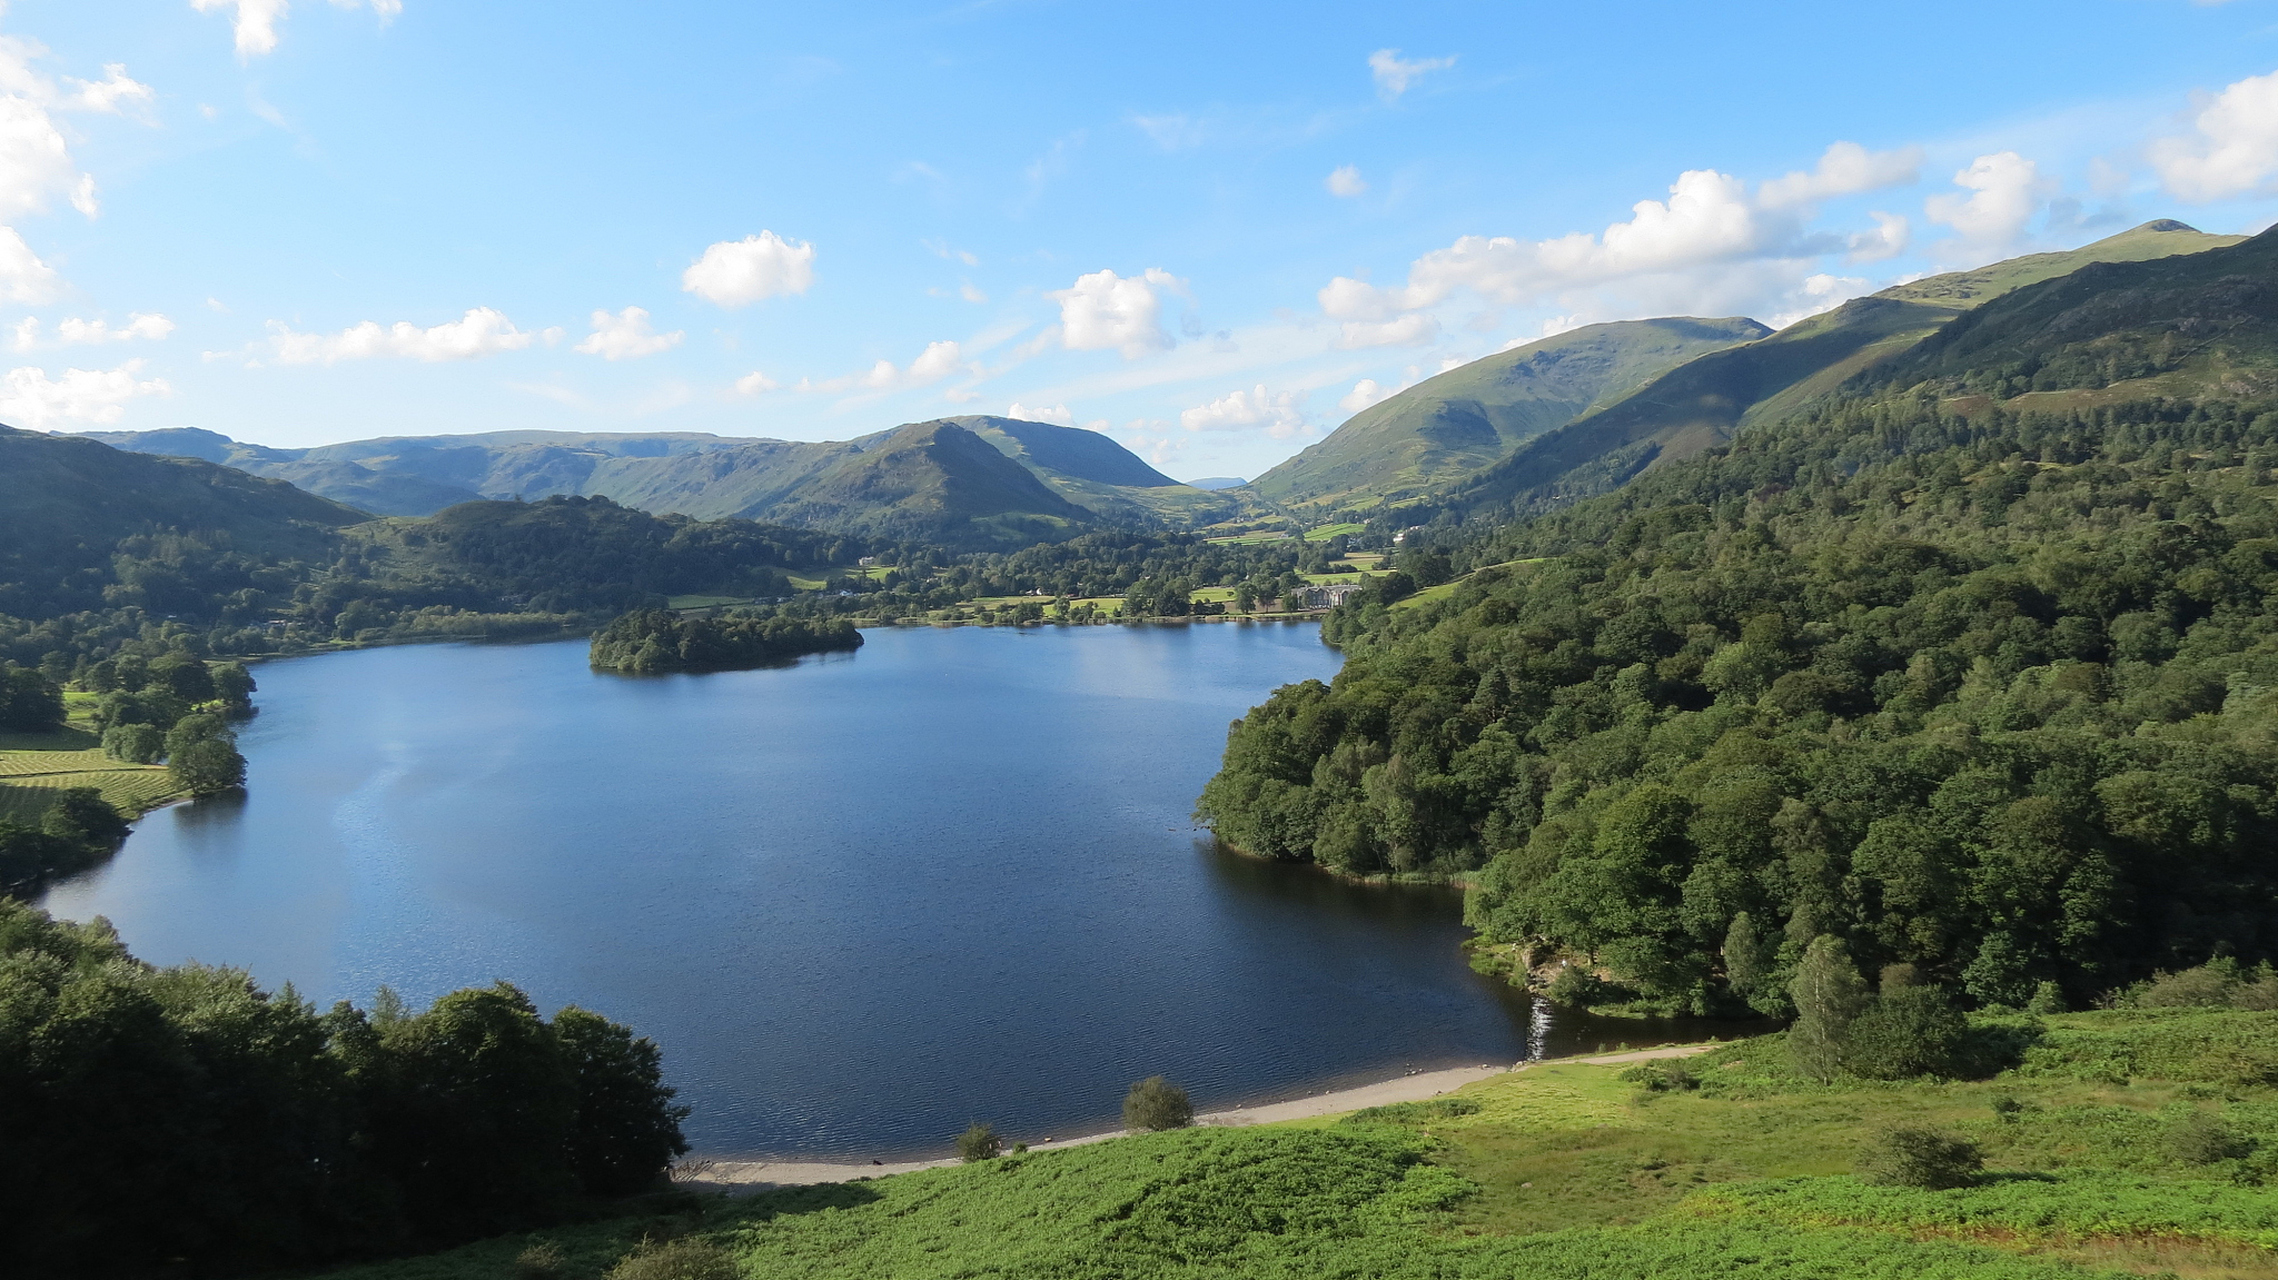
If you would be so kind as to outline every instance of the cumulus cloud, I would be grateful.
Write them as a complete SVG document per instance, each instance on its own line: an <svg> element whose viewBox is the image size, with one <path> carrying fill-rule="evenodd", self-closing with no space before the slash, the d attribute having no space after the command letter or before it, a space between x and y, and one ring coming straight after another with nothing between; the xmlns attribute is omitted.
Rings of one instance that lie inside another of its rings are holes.
<svg viewBox="0 0 2278 1280"><path fill-rule="evenodd" d="M127 103L148 103L154 100L154 92L150 86L136 81L126 75L124 63L105 64L106 80L94 82L65 77L65 82L74 87L64 96L63 104L69 108L100 113L120 114Z"/></svg>
<svg viewBox="0 0 2278 1280"><path fill-rule="evenodd" d="M1368 184L1354 165L1346 165L1333 170L1325 181L1326 188L1331 194L1341 198L1355 198L1368 191Z"/></svg>
<svg viewBox="0 0 2278 1280"><path fill-rule="evenodd" d="M796 389L803 392L835 393L849 391L892 391L930 385L954 374L975 371L973 366L965 361L959 342L944 340L930 343L907 367L899 367L889 360L881 359L865 372L821 381L802 379Z"/></svg>
<svg viewBox="0 0 2278 1280"><path fill-rule="evenodd" d="M754 371L737 380L733 386L740 395L759 395L779 389L780 384L762 372Z"/></svg>
<svg viewBox="0 0 2278 1280"><path fill-rule="evenodd" d="M1952 227L1963 240L1976 247L1999 248L2016 240L2039 208L2051 185L2040 174L2036 164L2012 150L1978 156L1968 168L1955 173L1954 184L1972 193L1966 196L1950 193L1933 194L1925 203L1926 216L1932 221Z"/></svg>
<svg viewBox="0 0 2278 1280"><path fill-rule="evenodd" d="M600 356L611 361L649 356L671 349L684 339L684 330L658 334L651 327L648 311L636 306L628 306L615 315L604 309L594 311L591 316L592 333L573 348L578 352Z"/></svg>
<svg viewBox="0 0 2278 1280"><path fill-rule="evenodd" d="M1187 295L1186 282L1159 268L1149 268L1141 275L1125 278L1108 268L1078 277L1071 288L1046 294L1062 306L1058 334L1061 344L1071 350L1118 349L1127 360L1170 347L1173 341L1160 322L1161 304L1158 290Z"/></svg>
<svg viewBox="0 0 2278 1280"><path fill-rule="evenodd" d="M430 362L471 359L529 347L541 335L516 329L506 316L493 308L472 308L459 320L424 328L405 321L385 327L370 320L333 334L297 333L280 322L270 322L269 350L279 364L332 364L345 360L394 357Z"/></svg>
<svg viewBox="0 0 2278 1280"><path fill-rule="evenodd" d="M1347 414L1357 414L1389 398L1405 388L1385 386L1373 379L1363 378L1356 382L1353 388L1338 401L1338 407Z"/></svg>
<svg viewBox="0 0 2278 1280"><path fill-rule="evenodd" d="M1857 143L1839 141L1831 145L1811 172L1796 171L1761 184L1757 203L1765 209L1783 209L1806 205L1824 199L1917 182L1923 158L1923 149L1916 145L1885 152L1871 152Z"/></svg>
<svg viewBox="0 0 2278 1280"><path fill-rule="evenodd" d="M289 10L289 0L191 0L193 9L201 13L231 11L235 49L242 60L274 52L278 42L277 23Z"/></svg>
<svg viewBox="0 0 2278 1280"><path fill-rule="evenodd" d="M1771 315L1766 321L1775 331L1831 309L1852 298L1863 295L1872 289L1871 281L1858 277L1841 277L1826 273L1818 273L1808 277L1790 292L1782 309Z"/></svg>
<svg viewBox="0 0 2278 1280"><path fill-rule="evenodd" d="M726 308L740 307L772 296L804 294L812 285L815 250L811 243L788 241L768 229L742 240L715 242L682 275L684 289Z"/></svg>
<svg viewBox="0 0 2278 1280"><path fill-rule="evenodd" d="M49 53L43 45L20 37L0 36L0 219L46 210L52 198L61 194L82 214L92 218L99 212L93 177L78 171L53 113L69 111L119 114L127 103L151 101L152 89L126 75L124 64L108 64L104 81L92 82L65 77L59 82L36 65Z"/></svg>
<svg viewBox="0 0 2278 1280"><path fill-rule="evenodd" d="M1384 321L1348 320L1341 327L1337 346L1348 349L1399 346L1426 346L1437 340L1440 334L1440 324L1436 318L1422 312L1411 312Z"/></svg>
<svg viewBox="0 0 2278 1280"><path fill-rule="evenodd" d="M1377 50L1369 56L1368 63L1381 96L1388 101L1399 98L1419 79L1428 73L1453 67L1457 60L1455 56L1402 60L1396 47Z"/></svg>
<svg viewBox="0 0 2278 1280"><path fill-rule="evenodd" d="M12 227L0 226L0 294L15 302L36 305L53 300L59 289L59 279L55 271L38 258L18 233Z"/></svg>
<svg viewBox="0 0 2278 1280"><path fill-rule="evenodd" d="M2182 200L2205 202L2265 189L2278 173L2278 72L2237 81L2201 104L2189 135L2164 138L2153 142L2148 156L2168 191Z"/></svg>
<svg viewBox="0 0 2278 1280"><path fill-rule="evenodd" d="M1047 423L1071 427L1075 425L1075 417L1066 403L1047 406L1026 406L1016 401L1007 406L1006 416L1015 420Z"/></svg>
<svg viewBox="0 0 2278 1280"><path fill-rule="evenodd" d="M177 326L167 316L155 313L131 313L126 323L115 327L100 319L66 318L57 324L54 346L91 345L138 340L162 340L170 335ZM39 345L40 320L28 317L14 327L14 345L17 350L29 350Z"/></svg>
<svg viewBox="0 0 2278 1280"><path fill-rule="evenodd" d="M16 426L43 429L70 423L110 424L120 420L128 402L138 397L171 394L172 388L164 379L139 377L144 363L138 358L107 371L67 368L59 379L50 379L43 368L18 366L0 377L0 419Z"/></svg>
<svg viewBox="0 0 2278 1280"><path fill-rule="evenodd" d="M1303 409L1308 393L1299 391L1271 392L1261 383L1250 390L1237 390L1202 405L1183 410L1180 416L1181 425L1188 431L1233 431L1261 429L1271 438L1284 439L1306 431L1310 425Z"/></svg>
<svg viewBox="0 0 2278 1280"><path fill-rule="evenodd" d="M1853 234L1848 241L1848 260L1857 263L1885 260L1904 252L1910 244L1911 226L1906 216L1874 211L1870 215L1878 224L1874 230Z"/></svg>

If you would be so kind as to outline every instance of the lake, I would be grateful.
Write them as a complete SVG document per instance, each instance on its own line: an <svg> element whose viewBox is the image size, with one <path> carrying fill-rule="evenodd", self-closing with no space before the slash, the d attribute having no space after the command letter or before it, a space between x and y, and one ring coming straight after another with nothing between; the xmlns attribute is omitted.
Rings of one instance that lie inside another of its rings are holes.
<svg viewBox="0 0 2278 1280"><path fill-rule="evenodd" d="M257 668L259 715L240 732L251 775L244 798L178 806L149 815L110 864L52 890L43 904L63 918L108 917L144 960L233 965L320 1002L368 999L383 982L419 1005L455 987L511 979L549 1012L573 1002L632 1025L661 1044L698 1153L717 1156L938 1154L973 1119L1025 1140L1111 1128L1129 1082L1163 1072L1211 1110L1426 1068L1495 1061L1639 1033L1552 1023L1519 992L1471 973L1461 955L1460 896L1448 890L1365 887L1217 851L1189 817L1233 720L1279 684L1334 675L1340 660L1310 625L872 630L861 650L768 670L642 678L594 674L582 642L399 647L281 661Z"/></svg>

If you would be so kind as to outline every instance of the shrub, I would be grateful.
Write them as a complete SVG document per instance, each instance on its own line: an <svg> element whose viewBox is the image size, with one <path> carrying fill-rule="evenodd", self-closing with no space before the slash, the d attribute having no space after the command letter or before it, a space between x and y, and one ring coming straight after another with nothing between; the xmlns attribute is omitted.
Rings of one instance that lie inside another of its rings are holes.
<svg viewBox="0 0 2278 1280"><path fill-rule="evenodd" d="M742 1280L742 1273L731 1254L712 1242L690 1237L662 1242L647 1240L615 1265L607 1274L607 1280Z"/></svg>
<svg viewBox="0 0 2278 1280"><path fill-rule="evenodd" d="M1186 1127L1193 1122L1193 1109L1187 1092L1158 1075L1135 1083L1124 1100L1122 1110L1125 1128L1137 1131L1158 1131Z"/></svg>
<svg viewBox="0 0 2278 1280"><path fill-rule="evenodd" d="M1343 1118L1343 1124L1413 1124L1460 1117L1478 1113L1481 1109L1479 1102L1466 1098L1438 1098L1422 1101L1396 1103L1361 1109Z"/></svg>
<svg viewBox="0 0 2278 1280"><path fill-rule="evenodd" d="M1649 1092L1683 1091L1697 1089L1701 1081L1681 1062L1646 1062L1622 1072L1618 1078L1623 1082L1640 1085Z"/></svg>
<svg viewBox="0 0 2278 1280"><path fill-rule="evenodd" d="M516 1256L509 1268L513 1280L560 1280L567 1272L567 1259L560 1247L552 1242L540 1241L525 1248Z"/></svg>
<svg viewBox="0 0 2278 1280"><path fill-rule="evenodd" d="M2224 1124L2218 1115L2204 1110L2194 1110L2168 1133L2165 1145L2170 1156L2183 1164L2206 1165L2247 1155L2251 1146Z"/></svg>
<svg viewBox="0 0 2278 1280"><path fill-rule="evenodd" d="M2234 983L2233 975L2213 966L2200 966L2177 972L2162 972L2130 989L2123 1003L2143 1008L2227 1005L2230 990Z"/></svg>
<svg viewBox="0 0 2278 1280"><path fill-rule="evenodd" d="M967 1163L989 1160L1001 1156L1004 1146L1003 1141L990 1124L983 1122L974 1122L956 1140L956 1148L961 1159Z"/></svg>
<svg viewBox="0 0 2278 1280"><path fill-rule="evenodd" d="M1850 1022L1838 1050L1843 1068L1866 1078L1892 1080L1932 1074L1953 1074L1955 1053L1967 1029L1966 1020L1942 988L1924 986L1905 986L1887 991Z"/></svg>
<svg viewBox="0 0 2278 1280"><path fill-rule="evenodd" d="M1900 1126L1874 1134L1858 1157L1856 1168L1862 1180L1878 1185L1944 1190L1973 1185L1983 1168L1983 1156L1975 1142L1927 1129Z"/></svg>
<svg viewBox="0 0 2278 1280"><path fill-rule="evenodd" d="M1553 1003L1569 1007L1582 1008L1611 1002L1620 994L1619 990L1589 970L1575 965L1563 966L1550 985L1546 994Z"/></svg>

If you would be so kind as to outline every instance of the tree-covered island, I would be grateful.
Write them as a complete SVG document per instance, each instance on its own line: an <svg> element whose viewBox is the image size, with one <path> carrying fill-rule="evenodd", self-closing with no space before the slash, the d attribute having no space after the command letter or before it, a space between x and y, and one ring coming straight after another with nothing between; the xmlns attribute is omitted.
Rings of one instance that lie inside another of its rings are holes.
<svg viewBox="0 0 2278 1280"><path fill-rule="evenodd" d="M646 609L623 614L596 632L591 642L591 663L596 669L635 673L716 670L775 664L816 652L854 650L864 642L852 621L841 617L764 616L738 612L721 618L687 617L665 609Z"/></svg>

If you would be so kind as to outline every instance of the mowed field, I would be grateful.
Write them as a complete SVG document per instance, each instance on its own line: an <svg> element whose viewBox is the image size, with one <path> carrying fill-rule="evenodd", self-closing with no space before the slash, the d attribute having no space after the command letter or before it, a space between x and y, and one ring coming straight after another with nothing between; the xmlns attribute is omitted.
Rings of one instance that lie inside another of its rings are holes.
<svg viewBox="0 0 2278 1280"><path fill-rule="evenodd" d="M0 733L0 819L35 824L60 789L92 786L125 815L134 817L182 796L166 767L127 764L108 758L100 749L98 737L84 721L92 699L70 694L71 725L53 734Z"/></svg>

